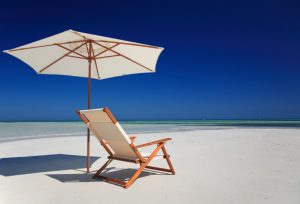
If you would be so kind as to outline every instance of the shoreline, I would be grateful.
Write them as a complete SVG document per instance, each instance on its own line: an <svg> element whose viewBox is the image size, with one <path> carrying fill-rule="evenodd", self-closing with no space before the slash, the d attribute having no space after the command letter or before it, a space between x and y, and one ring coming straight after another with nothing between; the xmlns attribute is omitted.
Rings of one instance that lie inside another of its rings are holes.
<svg viewBox="0 0 300 204"><path fill-rule="evenodd" d="M188 129L172 130L166 131L169 133L180 132L184 133L185 132L190 132L206 130L217 130L236 129L299 129L300 131L300 127L284 127L274 126L276 127L270 126L221 126L197 126L197 128L195 129ZM69 137L85 137L84 133L78 134L73 134L71 133L67 134L63 134L62 132L62 134L34 136L31 136L17 137L0 140L0 144L2 143L6 143L10 142L27 140L36 139L58 138ZM160 131L142 132L136 134L151 134L162 133L166 132L162 130Z"/></svg>
<svg viewBox="0 0 300 204"><path fill-rule="evenodd" d="M300 131L300 127L292 127L284 126L286 127L276 126L223 126L219 125L215 126L216 125L202 126L195 126L191 125L196 129L187 129L192 126L185 125L181 126L182 125L175 125L178 127L186 127L182 129L169 130L167 131L161 130L155 131L147 131L135 133L127 133L130 134L150 134L163 133L168 132L166 133L182 132L182 133L186 132L190 132L208 130L218 130L237 129L280 129L299 129ZM74 137L86 137L85 133L56 133L58 134L48 135L50 134L44 135L40 135L13 137L4 139L0 139L0 144L5 143L28 140L41 139L53 138Z"/></svg>

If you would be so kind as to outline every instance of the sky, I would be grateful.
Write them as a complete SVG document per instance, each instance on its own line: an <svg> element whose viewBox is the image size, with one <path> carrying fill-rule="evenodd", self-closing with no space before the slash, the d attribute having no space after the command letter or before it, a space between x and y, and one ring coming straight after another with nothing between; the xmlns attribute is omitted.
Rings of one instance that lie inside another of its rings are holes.
<svg viewBox="0 0 300 204"><path fill-rule="evenodd" d="M300 117L300 2L287 0L259 1L192 1L188 0L180 1L175 0L133 1L69 1L1 1L0 14L0 50L6 50L19 46L71 29L83 32L164 47L165 48L158 61L156 73L131 75L101 80L92 80L92 108L109 107L119 120L195 119L295 119ZM78 120L75 110L87 108L87 78L52 75L39 75L27 65L16 58L0 52L0 121Z"/></svg>

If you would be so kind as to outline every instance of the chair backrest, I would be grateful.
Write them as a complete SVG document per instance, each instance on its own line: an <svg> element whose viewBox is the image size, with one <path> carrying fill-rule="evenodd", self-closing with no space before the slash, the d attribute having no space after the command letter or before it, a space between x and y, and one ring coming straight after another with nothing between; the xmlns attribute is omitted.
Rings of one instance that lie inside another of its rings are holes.
<svg viewBox="0 0 300 204"><path fill-rule="evenodd" d="M81 116L85 116L80 118L85 122L89 129L93 132L97 139L101 142L101 140L105 140L114 156L126 159L134 160L139 159L138 155L135 152L130 145L131 141L123 129L115 118L109 110L108 108L99 108L101 109L96 109L82 110L78 111Z"/></svg>

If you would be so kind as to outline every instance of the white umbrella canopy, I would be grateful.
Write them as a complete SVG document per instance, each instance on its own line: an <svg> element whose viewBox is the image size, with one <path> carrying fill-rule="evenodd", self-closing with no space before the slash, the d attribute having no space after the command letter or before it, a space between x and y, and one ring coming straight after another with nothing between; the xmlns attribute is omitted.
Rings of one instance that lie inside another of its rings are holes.
<svg viewBox="0 0 300 204"><path fill-rule="evenodd" d="M88 78L88 110L91 106L91 78L98 80L125 75L143 73L150 73L155 72L158 58L163 49L162 47L153 46L106 37L69 30L29 44L5 51L3 51L23 61L35 70L39 74L45 74L62 75L84 77ZM90 132L88 128L87 135L87 172L89 172L90 162Z"/></svg>
<svg viewBox="0 0 300 204"><path fill-rule="evenodd" d="M153 46L132 42L80 32L71 30L66 31L32 43L12 49L3 51L18 58L30 66L39 74L51 74L84 77L89 77L96 79L101 79L132 74L155 72L157 60L160 54L163 50L161 47ZM90 72L89 74L88 59L92 60Z"/></svg>

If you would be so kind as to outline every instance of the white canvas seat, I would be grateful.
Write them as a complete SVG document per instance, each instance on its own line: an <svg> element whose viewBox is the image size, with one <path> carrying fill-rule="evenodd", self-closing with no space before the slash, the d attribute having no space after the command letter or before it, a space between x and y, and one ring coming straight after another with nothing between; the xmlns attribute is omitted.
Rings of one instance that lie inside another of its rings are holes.
<svg viewBox="0 0 300 204"><path fill-rule="evenodd" d="M134 181L144 168L147 168L156 170L165 171L175 174L175 172L165 148L164 143L172 139L168 138L136 146L133 144L134 138L127 135L121 126L109 110L108 108L101 108L99 109L81 110L77 111L80 117L94 134L98 140L109 154L108 161L98 171L93 177L98 177L111 182L121 185L126 188ZM115 179L100 176L101 170L102 172L113 159L130 162L134 162L140 164L140 167L132 178L132 179L127 182L120 181ZM147 166L151 160L156 160L158 159L166 159L170 168L171 169L166 169L157 167ZM141 152L137 149L151 145L157 145L157 147L154 151L150 153L145 152ZM162 150L163 155L157 155L159 150Z"/></svg>

